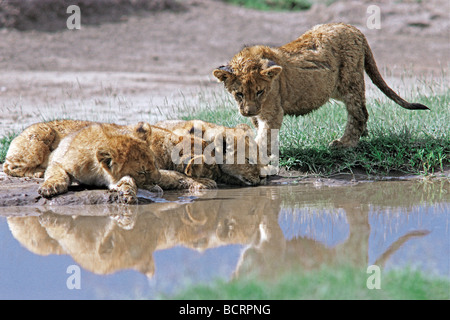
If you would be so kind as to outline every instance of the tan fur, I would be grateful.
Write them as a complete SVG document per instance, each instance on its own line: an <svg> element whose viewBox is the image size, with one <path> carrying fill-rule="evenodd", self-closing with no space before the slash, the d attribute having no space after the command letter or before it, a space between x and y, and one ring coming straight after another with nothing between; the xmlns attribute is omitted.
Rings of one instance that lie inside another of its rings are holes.
<svg viewBox="0 0 450 320"><path fill-rule="evenodd" d="M64 138L50 157L48 166L45 172L45 180L37 191L44 197L48 197L67 192L70 184L74 181L84 184L102 187L118 192L119 202L136 203L137 188L149 188L159 181L161 175L155 164L155 157L149 146L151 142L151 125L141 122L136 125L130 134L122 131L122 127L112 124L92 124L72 133Z"/></svg>
<svg viewBox="0 0 450 320"><path fill-rule="evenodd" d="M332 141L331 146L352 147L356 146L360 137L366 130L368 115L365 102L364 70L368 74L372 81L391 99L401 106L408 109L429 109L420 104L406 102L387 86L380 74L365 36L356 28L344 23L318 25L292 42L280 47L254 46L245 48L231 59L228 65L217 68L212 74L225 84L225 88L235 97L242 115L251 118L258 130L257 140L260 144L269 134L268 129L280 129L284 115L304 115L320 107L331 98L345 102L348 113L347 125L342 138Z"/></svg>
<svg viewBox="0 0 450 320"><path fill-rule="evenodd" d="M259 157L257 144L254 140L253 133L250 127L245 124L240 124L235 128L231 128L199 120L192 120L188 121L182 120L166 120L154 124L157 126L162 127L182 136L193 135L198 139L202 139L211 144L214 144L214 155L222 154L223 158L217 163L221 171L221 175L217 177L217 181L228 184L247 185L257 185L261 183L262 172L263 166ZM245 154L241 156L238 151L238 146L244 146Z"/></svg>
<svg viewBox="0 0 450 320"><path fill-rule="evenodd" d="M9 175L19 177L29 177L42 178L47 167L50 154L54 151L62 139L69 134L79 130L94 123L89 121L67 120L57 120L55 121L35 123L27 128L11 142L3 166L4 172Z"/></svg>
<svg viewBox="0 0 450 320"><path fill-rule="evenodd" d="M167 170L173 170L184 174L189 177L199 179L210 179L215 180L220 174L220 170L215 163L208 163L203 153L207 145L204 140L188 135L182 136L176 134L169 130L157 126L153 126L153 137L151 146L151 150L155 153L158 167ZM178 152L179 159L175 163L174 154ZM212 184L210 180L207 184ZM208 180L202 180L206 182Z"/></svg>
<svg viewBox="0 0 450 320"><path fill-rule="evenodd" d="M43 177L51 154L58 146L63 138L90 125L96 124L107 127L118 134L133 135L134 125L124 126L113 124L102 124L90 121L68 120L56 120L54 121L36 123L27 128L13 140L8 150L3 169L6 174L21 177L26 176L38 178ZM158 128L152 128L152 139L150 139L150 149L156 155L155 162L160 171L162 177L158 185L164 189L183 189L187 188L194 189L215 188L216 184L213 180L218 174L219 169L213 164L205 164L202 158L196 157L193 153L193 148L186 149L192 151L185 155L179 154L183 163L176 165L171 161L171 152L178 143L193 145L195 141L191 136L185 140L169 131ZM199 141L200 145L204 148L204 142Z"/></svg>

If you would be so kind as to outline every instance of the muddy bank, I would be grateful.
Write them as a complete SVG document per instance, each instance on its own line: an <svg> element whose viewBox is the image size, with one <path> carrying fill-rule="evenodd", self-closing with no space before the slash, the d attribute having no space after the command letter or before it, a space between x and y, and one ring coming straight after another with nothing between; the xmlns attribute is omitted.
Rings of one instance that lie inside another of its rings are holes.
<svg viewBox="0 0 450 320"><path fill-rule="evenodd" d="M44 179L27 178L20 178L7 176L0 168L0 207L41 206L80 206L85 205L108 204L116 203L116 194L103 189L90 189L85 186L72 185L67 193L48 199L41 197L37 191ZM382 180L403 181L439 178L450 179L450 168L436 174L433 178L415 175L393 174L389 176L369 176L363 172L345 173L337 174L328 178L308 175L302 172L293 170L287 170L282 168L277 175L269 176L264 185L269 186L308 184L315 188L328 187L350 187L358 184ZM138 195L139 205L162 201L159 194L146 191L141 191ZM236 188L236 186L219 185L219 188ZM186 195L195 195L186 190ZM180 196L178 191L175 199ZM170 193L172 191L166 191L165 194Z"/></svg>
<svg viewBox="0 0 450 320"><path fill-rule="evenodd" d="M39 206L48 205L52 206L71 205L83 205L106 204L115 203L117 199L115 194L107 190L97 189L90 189L85 186L72 185L69 189L69 192L50 199L44 198L38 194L39 185L43 182L43 179L25 178L21 178L11 177L0 171L0 207L17 206ZM152 203L151 196L158 196L155 194L146 195L148 196L139 198L139 204Z"/></svg>

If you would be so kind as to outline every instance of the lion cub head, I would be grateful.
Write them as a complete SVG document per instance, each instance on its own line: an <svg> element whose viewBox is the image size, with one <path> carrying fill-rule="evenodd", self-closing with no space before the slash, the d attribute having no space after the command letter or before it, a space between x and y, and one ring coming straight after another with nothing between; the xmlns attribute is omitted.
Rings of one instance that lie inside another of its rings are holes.
<svg viewBox="0 0 450 320"><path fill-rule="evenodd" d="M219 67L213 71L213 74L219 81L224 83L226 89L233 95L239 106L240 113L245 117L256 116L261 112L262 106L273 88L274 81L282 71L282 67L270 59L273 54L270 48L263 46L256 46L245 48L231 59L228 65Z"/></svg>
<svg viewBox="0 0 450 320"><path fill-rule="evenodd" d="M160 173L155 163L155 158L154 154L149 147L151 140L152 129L149 123L141 122L133 126L128 126L129 134L122 134L122 132L117 133L117 128L105 126L103 130L106 138L96 151L96 158L105 171L112 179L115 183L125 176L129 176L134 179L137 186L142 188L145 186L152 186L160 180Z"/></svg>
<svg viewBox="0 0 450 320"><path fill-rule="evenodd" d="M258 147L250 132L241 128L235 128L231 129L227 129L216 134L214 139L216 162L221 164L219 166L223 174L220 180L225 183L231 184L252 185L257 185L261 183L261 170L262 166L260 162Z"/></svg>
<svg viewBox="0 0 450 320"><path fill-rule="evenodd" d="M233 128L223 126L213 123L206 122L201 120L167 120L156 123L156 126L162 127L184 137L188 136L192 136L205 142L208 146L202 149L204 153L202 156L206 162L212 162L218 165L220 171L220 175L214 179L227 184L242 185L257 185L261 183L261 179L267 175L265 168L268 162L264 162L261 156L251 128L245 124L240 124Z"/></svg>
<svg viewBox="0 0 450 320"><path fill-rule="evenodd" d="M216 162L223 173L219 179L223 183L239 185L257 185L261 183L261 177L263 177L261 159L259 153L259 148L255 140L252 129L247 124L240 124L233 128L231 128L199 120L190 120L192 121L181 122L174 128L176 132L183 134L187 133L213 143L214 147L214 156Z"/></svg>

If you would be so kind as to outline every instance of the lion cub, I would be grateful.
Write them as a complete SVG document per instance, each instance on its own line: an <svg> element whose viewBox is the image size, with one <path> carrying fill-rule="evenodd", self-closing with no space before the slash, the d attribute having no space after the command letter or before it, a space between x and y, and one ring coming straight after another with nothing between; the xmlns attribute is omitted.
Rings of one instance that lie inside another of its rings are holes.
<svg viewBox="0 0 450 320"><path fill-rule="evenodd" d="M56 149L62 139L70 134L94 123L89 121L67 120L57 120L53 121L36 123L26 128L21 134L14 138L10 145L3 165L3 169L6 174L17 177L27 177L42 178L47 167L50 154Z"/></svg>
<svg viewBox="0 0 450 320"><path fill-rule="evenodd" d="M226 184L243 185L256 185L260 184L265 176L265 167L262 163L258 147L253 137L253 133L250 127L245 124L241 124L233 128L223 126L199 120L192 120L188 121L180 120L166 120L154 124L156 126L165 128L181 136L192 135L207 142L213 146L215 160L222 173L215 180Z"/></svg>
<svg viewBox="0 0 450 320"><path fill-rule="evenodd" d="M88 185L106 187L112 191L117 191L119 196L119 202L136 203L137 188L147 188L155 185L160 179L161 175L155 164L155 158L153 153L150 149L152 129L150 125L144 122L139 122L130 132L123 132L122 127L112 124L92 124L70 134L63 138L54 152L50 156L49 163L44 176L45 180L38 190L42 196L48 197L67 192L70 185L73 181Z"/></svg>
<svg viewBox="0 0 450 320"><path fill-rule="evenodd" d="M5 173L12 176L22 177L26 176L37 178L43 177L51 154L65 137L88 126L96 124L107 127L123 135L133 135L135 125L102 124L90 121L70 120L53 120L55 121L35 123L27 128L13 140L8 150L3 168ZM186 145L194 145L194 138L190 137L184 141L181 137L167 130L153 127L149 147L155 155L156 166L160 169L161 179L158 184L163 189L204 189L217 187L214 178L220 174L217 165L205 163L203 156L195 157L193 148L182 148L181 151L190 150L187 154L179 153L180 163L176 164L171 161L171 154L177 144Z"/></svg>
<svg viewBox="0 0 450 320"><path fill-rule="evenodd" d="M234 97L243 116L250 117L258 132L256 140L260 146L268 139L267 149L271 150L272 137L272 133L281 128L284 115L305 115L322 106L331 98L344 102L348 113L347 124L342 137L331 142L331 147L356 147L361 136L365 132L369 115L366 107L364 73L366 72L374 84L387 96L402 107L411 110L427 110L426 106L416 103L409 103L396 94L386 83L381 76L366 38L357 28L341 23L330 23L316 26L295 40L280 47L269 47L261 45L246 47L234 56L227 65L221 66L214 70L213 74Z"/></svg>
<svg viewBox="0 0 450 320"><path fill-rule="evenodd" d="M153 128L153 137L151 146L151 150L157 155L156 161L159 168L168 170L172 170L184 174L189 177L203 182L207 185L215 184L208 180L215 180L220 174L220 170L218 166L214 161L210 161L211 155L204 154L207 144L204 140L188 135L190 134L180 135L175 133L170 130L155 125Z"/></svg>

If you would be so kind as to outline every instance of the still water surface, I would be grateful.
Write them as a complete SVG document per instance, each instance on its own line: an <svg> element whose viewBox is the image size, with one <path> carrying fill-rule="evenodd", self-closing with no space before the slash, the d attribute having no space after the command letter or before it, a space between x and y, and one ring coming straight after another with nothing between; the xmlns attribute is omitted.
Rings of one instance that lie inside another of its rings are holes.
<svg viewBox="0 0 450 320"><path fill-rule="evenodd" d="M254 274L262 278L272 278L287 271L318 268L323 264L333 267L345 264L364 268L375 263L385 270L409 266L450 278L449 254L450 250L449 222L450 202L450 180L445 179L432 182L422 181L392 181L360 183L352 186L326 186L319 183L279 186L210 190L194 196L169 191L156 203L139 206L94 206L72 207L4 208L0 210L0 299L88 299L155 298L162 294L173 294L191 284L211 282L219 278L228 280ZM68 289L75 274L79 275L80 289Z"/></svg>

